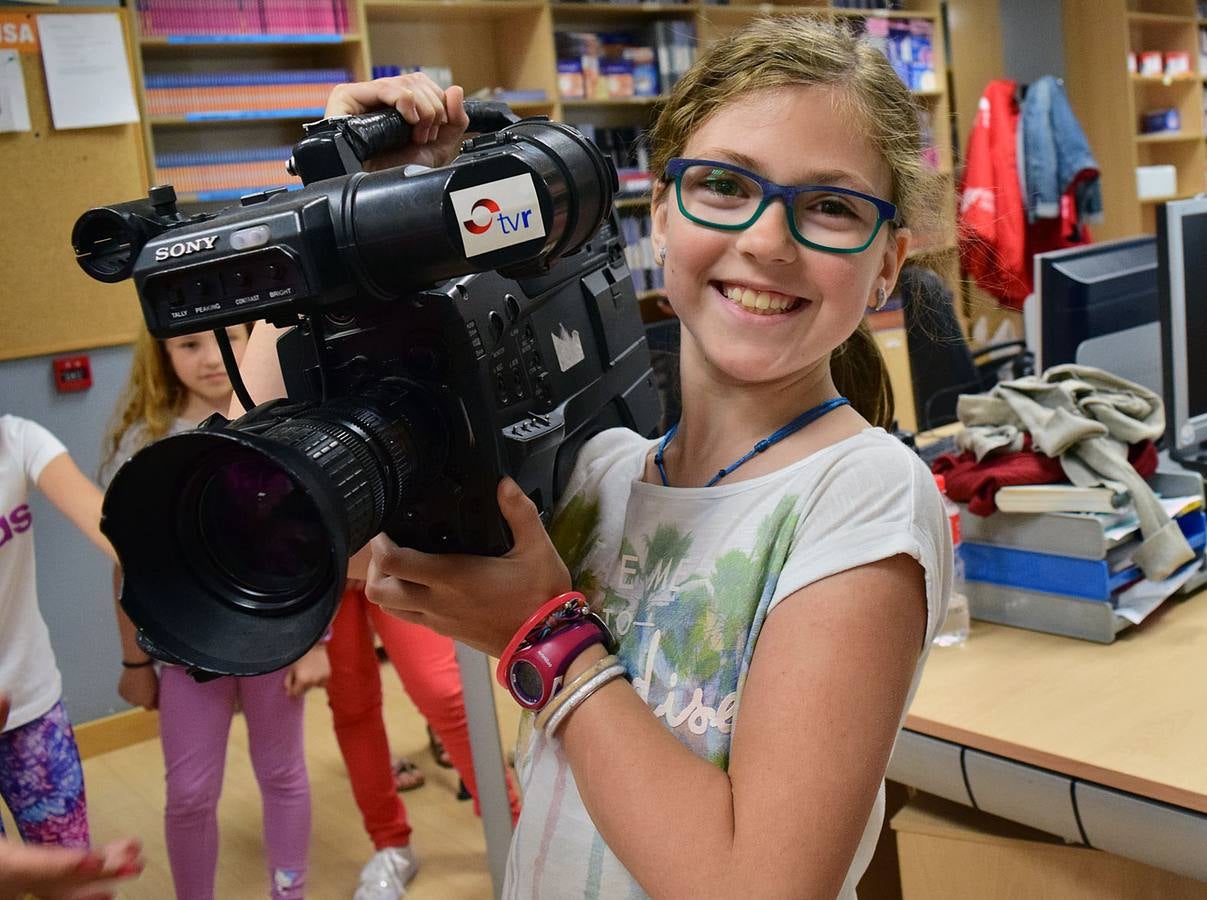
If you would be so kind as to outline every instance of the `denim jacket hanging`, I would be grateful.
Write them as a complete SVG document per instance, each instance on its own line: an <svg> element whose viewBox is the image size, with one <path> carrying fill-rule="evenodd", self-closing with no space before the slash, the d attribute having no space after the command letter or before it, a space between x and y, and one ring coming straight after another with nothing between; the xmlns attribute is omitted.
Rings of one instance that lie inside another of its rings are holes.
<svg viewBox="0 0 1207 900"><path fill-rule="evenodd" d="M1092 223L1101 221L1102 205L1098 166L1084 133L1070 106L1061 81L1053 76L1045 76L1029 86L1022 103L1021 116L1023 162L1019 173L1024 176L1023 194L1028 220L1060 218L1061 197L1072 188L1077 221Z"/></svg>

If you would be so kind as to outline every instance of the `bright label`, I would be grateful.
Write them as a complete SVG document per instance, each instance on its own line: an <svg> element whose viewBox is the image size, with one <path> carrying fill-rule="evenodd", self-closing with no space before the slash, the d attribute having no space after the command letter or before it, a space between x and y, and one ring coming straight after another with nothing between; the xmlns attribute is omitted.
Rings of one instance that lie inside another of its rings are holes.
<svg viewBox="0 0 1207 900"><path fill-rule="evenodd" d="M537 192L531 175L523 174L451 192L449 196L458 220L466 256L471 257L546 236L545 226L541 217Z"/></svg>

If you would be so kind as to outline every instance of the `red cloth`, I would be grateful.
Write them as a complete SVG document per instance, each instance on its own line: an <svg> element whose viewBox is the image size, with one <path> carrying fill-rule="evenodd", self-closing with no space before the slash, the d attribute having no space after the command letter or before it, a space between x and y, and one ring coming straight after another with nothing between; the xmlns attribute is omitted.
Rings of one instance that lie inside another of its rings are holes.
<svg viewBox="0 0 1207 900"><path fill-rule="evenodd" d="M978 112L969 138L965 165L960 185L959 243L962 268L975 279L980 287L1011 308L1020 308L1031 287L1026 250L1027 226L1017 167L1017 141L1019 122L1019 108L1014 80L999 79L990 82L979 101Z"/></svg>
<svg viewBox="0 0 1207 900"><path fill-rule="evenodd" d="M1008 485L1061 483L1067 480L1059 460L1030 449L1031 441L1030 435L1024 435L1024 451L993 453L978 463L970 450L959 455L943 454L932 463L932 472L944 475L947 495L953 500L967 503L970 512L984 517L996 512L995 496L999 488ZM1130 445L1128 459L1139 475L1146 478L1155 472L1158 460L1156 448L1150 440Z"/></svg>
<svg viewBox="0 0 1207 900"><path fill-rule="evenodd" d="M383 719L380 668L372 634L377 633L408 694L446 749L462 779L474 797L475 812L479 811L467 720L453 641L425 627L393 617L364 596L363 583L350 580L342 597L327 648L331 669L327 690L336 737L349 774L354 798L361 812L364 825L376 849L408 845L411 831L404 804L395 790L387 732ZM508 775L508 790L514 823L519 811L519 801Z"/></svg>

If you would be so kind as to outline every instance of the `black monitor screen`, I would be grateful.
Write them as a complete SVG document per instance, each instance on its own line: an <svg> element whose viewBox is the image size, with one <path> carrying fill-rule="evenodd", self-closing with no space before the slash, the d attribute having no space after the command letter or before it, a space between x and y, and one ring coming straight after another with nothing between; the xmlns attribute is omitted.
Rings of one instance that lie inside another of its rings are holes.
<svg viewBox="0 0 1207 900"><path fill-rule="evenodd" d="M1207 413L1207 351L1207 283L1207 213L1182 217L1182 240L1185 289L1186 345L1184 349L1188 374L1187 385L1188 415L1193 418Z"/></svg>
<svg viewBox="0 0 1207 900"><path fill-rule="evenodd" d="M1038 364L1044 369L1068 363L1096 366L1160 392L1161 388L1160 345L1156 239L1146 236L1069 249L1036 256L1040 334Z"/></svg>

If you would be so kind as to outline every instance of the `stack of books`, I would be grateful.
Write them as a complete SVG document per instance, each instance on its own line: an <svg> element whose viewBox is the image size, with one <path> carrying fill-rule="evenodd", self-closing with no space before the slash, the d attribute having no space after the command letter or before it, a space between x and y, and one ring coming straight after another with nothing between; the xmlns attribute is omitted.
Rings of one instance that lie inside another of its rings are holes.
<svg viewBox="0 0 1207 900"><path fill-rule="evenodd" d="M286 164L292 151L291 145L261 148L156 154L157 183L172 184L178 193L195 193L198 201L215 201L237 199L244 194L281 187L297 189L302 183L287 173Z"/></svg>
<svg viewBox="0 0 1207 900"><path fill-rule="evenodd" d="M961 554L971 615L978 619L1110 644L1121 630L1141 622L1167 598L1200 584L1207 533L1202 480L1197 474L1159 473L1149 480L1167 512L1176 521L1197 557L1161 583L1148 580L1131 557L1142 541L1139 524L1128 501L1103 488L1082 489L1069 486L1027 486L1018 490L1002 489L996 496L1000 511L983 518L961 508ZM1005 508L1030 510L1009 512Z"/></svg>
<svg viewBox="0 0 1207 900"><path fill-rule="evenodd" d="M352 80L350 72L344 69L295 69L266 71L240 71L146 75L145 94L148 115L155 117L182 117L189 121L216 119L284 117L321 117L328 97L336 85Z"/></svg>

